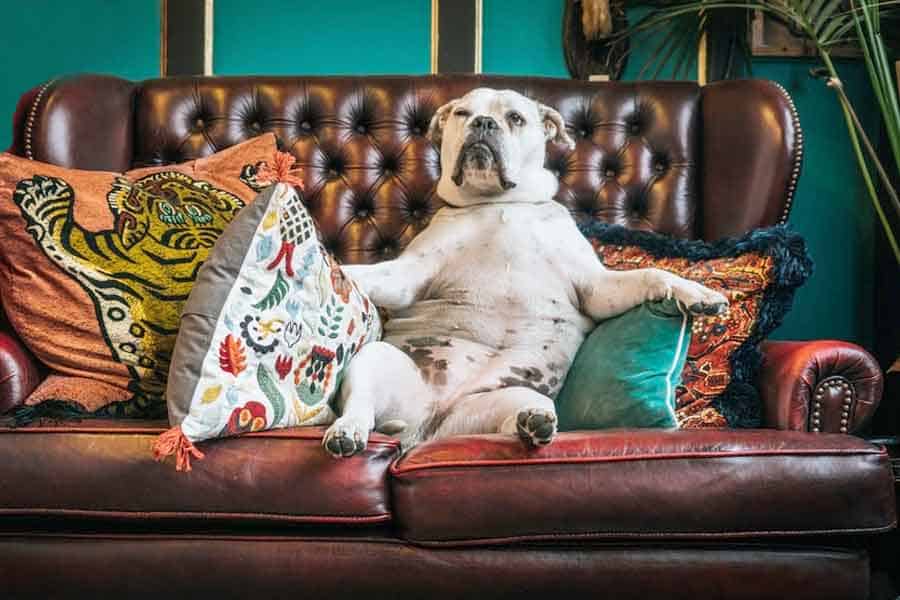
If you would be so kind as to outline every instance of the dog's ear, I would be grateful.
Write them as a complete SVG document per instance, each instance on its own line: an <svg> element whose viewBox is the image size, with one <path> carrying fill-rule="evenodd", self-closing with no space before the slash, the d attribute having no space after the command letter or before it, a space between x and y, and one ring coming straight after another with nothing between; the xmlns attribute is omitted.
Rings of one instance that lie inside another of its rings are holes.
<svg viewBox="0 0 900 600"><path fill-rule="evenodd" d="M571 151L575 148L575 143L566 130L565 123L560 113L554 109L546 105L538 103L538 111L542 120L545 133L546 140L551 140L564 145Z"/></svg>
<svg viewBox="0 0 900 600"><path fill-rule="evenodd" d="M457 105L457 100L453 100L438 108L431 120L426 137L440 149L442 141L442 134L445 124L453 109Z"/></svg>

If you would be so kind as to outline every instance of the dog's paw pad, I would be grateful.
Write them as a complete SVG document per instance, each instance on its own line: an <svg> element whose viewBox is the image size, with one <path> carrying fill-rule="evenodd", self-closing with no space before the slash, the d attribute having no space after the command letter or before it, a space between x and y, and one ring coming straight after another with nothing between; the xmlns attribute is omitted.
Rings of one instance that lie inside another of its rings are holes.
<svg viewBox="0 0 900 600"><path fill-rule="evenodd" d="M689 308L690 312L695 315L715 316L724 312L727 307L727 303L721 302L714 302L710 303L702 302L693 303Z"/></svg>
<svg viewBox="0 0 900 600"><path fill-rule="evenodd" d="M363 451L366 447L368 435L359 427L353 424L338 420L327 430L323 438L323 447L332 455L339 458L346 458Z"/></svg>
<svg viewBox="0 0 900 600"><path fill-rule="evenodd" d="M553 411L544 409L527 409L518 413L516 421L518 435L525 443L531 446L540 446L548 444L552 441L557 431L557 418Z"/></svg>

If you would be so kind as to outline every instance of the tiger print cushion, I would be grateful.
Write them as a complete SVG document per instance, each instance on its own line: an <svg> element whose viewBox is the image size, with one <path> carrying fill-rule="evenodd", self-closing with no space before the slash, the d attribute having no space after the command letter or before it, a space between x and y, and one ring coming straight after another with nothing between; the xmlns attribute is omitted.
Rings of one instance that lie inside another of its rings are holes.
<svg viewBox="0 0 900 600"><path fill-rule="evenodd" d="M276 153L275 136L268 134L196 161L175 166L138 169L125 174L67 169L7 154L0 155L0 270L0 299L10 322L26 345L50 368L52 373L26 401L30 406L53 400L77 410L105 415L156 418L166 416L164 390L181 311L200 267L220 233L244 205L256 196L253 172Z"/></svg>

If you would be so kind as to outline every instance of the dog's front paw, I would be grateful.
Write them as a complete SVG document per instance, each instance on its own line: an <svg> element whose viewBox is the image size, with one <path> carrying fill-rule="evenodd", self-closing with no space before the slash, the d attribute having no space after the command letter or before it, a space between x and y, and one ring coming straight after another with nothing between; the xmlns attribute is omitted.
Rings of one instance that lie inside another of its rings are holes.
<svg viewBox="0 0 900 600"><path fill-rule="evenodd" d="M728 305L728 300L724 295L698 283L667 273L660 273L657 290L654 295L659 299L663 297L674 297L694 315L701 315L714 316L722 313ZM660 293L662 289L666 290L664 294Z"/></svg>
<svg viewBox="0 0 900 600"><path fill-rule="evenodd" d="M533 409L526 409L519 412L516 418L517 432L519 436L527 445L535 447L549 444L553 439L557 431L557 418L554 412L550 410L539 408Z"/></svg>
<svg viewBox="0 0 900 600"><path fill-rule="evenodd" d="M351 418L339 417L325 432L322 443L323 447L333 456L339 458L344 458L352 456L365 450L367 444L369 433L368 429Z"/></svg>
<svg viewBox="0 0 900 600"><path fill-rule="evenodd" d="M700 316L702 315L711 316L722 314L728 306L728 299L722 294L699 284L689 281L679 282L672 288L675 298L682 302L692 314Z"/></svg>

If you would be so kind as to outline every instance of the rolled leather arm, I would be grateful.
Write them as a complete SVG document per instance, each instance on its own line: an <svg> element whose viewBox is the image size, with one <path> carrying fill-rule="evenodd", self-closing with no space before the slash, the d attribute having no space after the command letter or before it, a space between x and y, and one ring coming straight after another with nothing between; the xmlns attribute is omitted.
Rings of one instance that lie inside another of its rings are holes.
<svg viewBox="0 0 900 600"><path fill-rule="evenodd" d="M21 342L8 332L0 331L0 415L22 404L40 382L41 376L37 361L24 347Z"/></svg>
<svg viewBox="0 0 900 600"><path fill-rule="evenodd" d="M779 342L766 342L762 347L764 358L759 380L759 388L762 396L765 426L777 429L818 432L851 433L859 431L875 411L882 395L883 375L875 359L860 346L841 341Z"/></svg>

